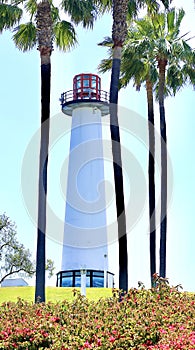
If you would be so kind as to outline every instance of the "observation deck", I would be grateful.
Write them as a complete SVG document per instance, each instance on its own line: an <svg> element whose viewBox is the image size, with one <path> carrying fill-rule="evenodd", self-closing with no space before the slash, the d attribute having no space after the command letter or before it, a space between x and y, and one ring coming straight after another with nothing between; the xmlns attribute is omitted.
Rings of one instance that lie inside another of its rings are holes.
<svg viewBox="0 0 195 350"><path fill-rule="evenodd" d="M72 116L72 111L77 108L85 106L87 107L91 107L100 109L102 116L109 114L109 93L101 89L101 80L99 76L91 73L87 74L85 73L76 75L73 79L73 90L69 90L61 94L60 100L62 108L62 112L67 115Z"/></svg>

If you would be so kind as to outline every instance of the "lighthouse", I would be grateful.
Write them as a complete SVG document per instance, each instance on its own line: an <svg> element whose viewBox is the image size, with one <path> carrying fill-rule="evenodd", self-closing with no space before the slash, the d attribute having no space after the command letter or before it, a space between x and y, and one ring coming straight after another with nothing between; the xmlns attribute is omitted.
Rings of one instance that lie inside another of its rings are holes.
<svg viewBox="0 0 195 350"><path fill-rule="evenodd" d="M113 281L114 275L109 269L109 261L107 235L106 214L106 204L104 174L103 143L102 140L102 118L109 113L109 97L107 92L101 90L101 80L98 75L89 73L77 74L73 79L73 89L61 94L61 100L62 112L72 118L67 186L64 232L61 271L57 273L57 286L76 287L80 287L83 273L85 273L87 287L113 287Z"/></svg>

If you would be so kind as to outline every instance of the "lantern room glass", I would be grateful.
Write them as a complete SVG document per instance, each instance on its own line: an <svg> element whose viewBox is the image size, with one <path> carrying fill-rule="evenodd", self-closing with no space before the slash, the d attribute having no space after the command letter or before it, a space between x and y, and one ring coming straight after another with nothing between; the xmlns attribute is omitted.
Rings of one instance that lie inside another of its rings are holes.
<svg viewBox="0 0 195 350"><path fill-rule="evenodd" d="M73 82L73 92L74 100L85 99L101 100L100 99L101 81L100 77L94 74L79 74L74 77Z"/></svg>

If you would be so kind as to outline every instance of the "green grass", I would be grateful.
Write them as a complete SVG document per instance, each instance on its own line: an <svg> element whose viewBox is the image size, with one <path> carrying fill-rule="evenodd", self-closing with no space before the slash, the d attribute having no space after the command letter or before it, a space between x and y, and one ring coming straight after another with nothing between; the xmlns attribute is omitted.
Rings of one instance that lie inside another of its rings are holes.
<svg viewBox="0 0 195 350"><path fill-rule="evenodd" d="M32 302L34 301L34 297L35 289L34 287L27 286L29 287L4 287L0 288L0 304L7 301L13 301L15 302L19 298ZM48 287L46 289L46 300L47 302L52 301L52 302L61 301L65 299L68 300L73 300L74 296L73 295L73 288ZM105 288L87 288L86 291L86 297L89 299L94 300L98 300L98 299L112 296L112 289L108 288L104 289ZM80 288L77 288L78 291L80 291Z"/></svg>

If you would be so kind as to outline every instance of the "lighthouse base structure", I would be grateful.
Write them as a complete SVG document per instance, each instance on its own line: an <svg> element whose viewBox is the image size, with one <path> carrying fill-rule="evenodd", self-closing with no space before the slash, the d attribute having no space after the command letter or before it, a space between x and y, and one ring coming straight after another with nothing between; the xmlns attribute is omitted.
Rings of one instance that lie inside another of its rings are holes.
<svg viewBox="0 0 195 350"><path fill-rule="evenodd" d="M108 271L108 252L107 239L106 216L106 207L104 177L103 147L102 142L101 110L92 104L79 104L78 108L73 107L72 114L72 123L68 174L64 236L61 271L57 275L57 286L66 287L81 287L82 270L86 272L86 287L108 287L112 288L114 284L114 274Z"/></svg>
<svg viewBox="0 0 195 350"><path fill-rule="evenodd" d="M85 269L86 277L86 286L87 288L92 287L97 287L104 288L102 287L110 288L114 288L114 274L110 272L106 271L106 280L104 280L105 276L105 272L100 270L95 270L87 269L86 271ZM61 271L57 273L57 281L56 286L59 287L81 287L81 280L83 271L82 269L80 270L69 270Z"/></svg>

